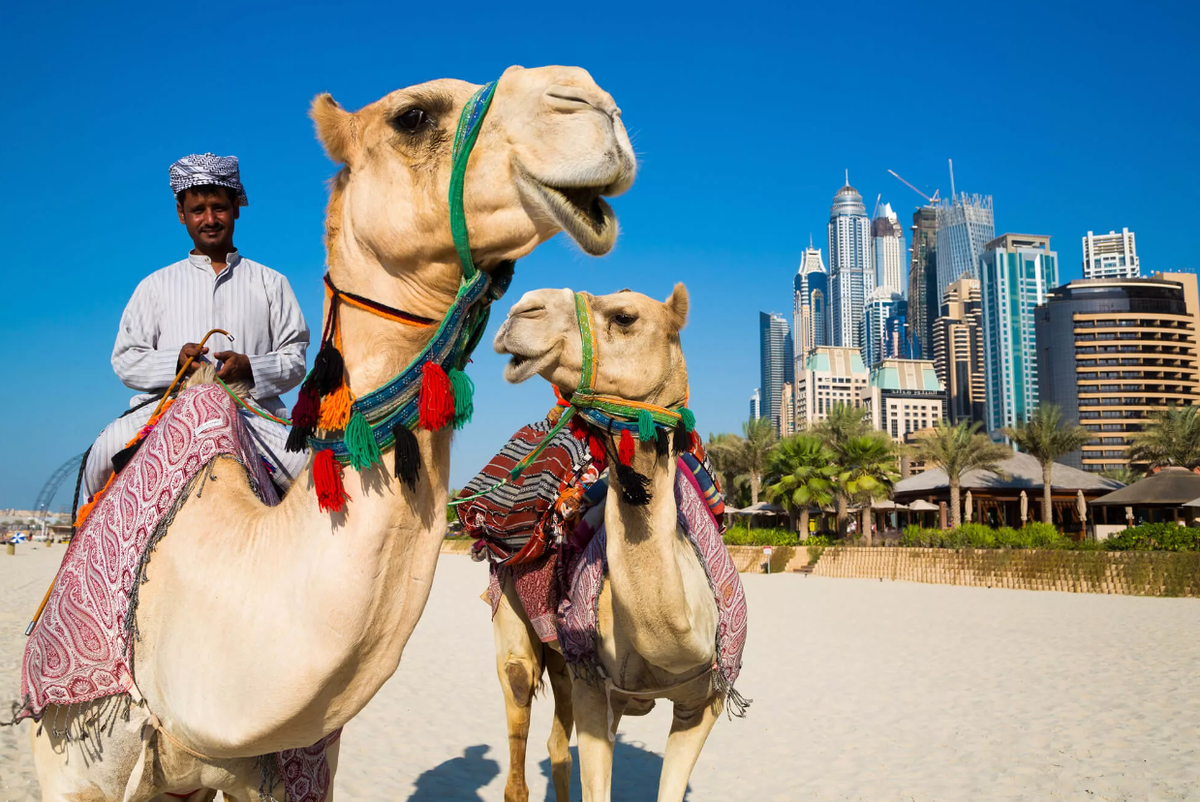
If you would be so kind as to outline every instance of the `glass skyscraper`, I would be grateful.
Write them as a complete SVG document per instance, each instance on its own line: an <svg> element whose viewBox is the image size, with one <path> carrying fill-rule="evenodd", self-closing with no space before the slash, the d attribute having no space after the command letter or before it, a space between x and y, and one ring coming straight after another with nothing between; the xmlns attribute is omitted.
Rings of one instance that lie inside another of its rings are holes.
<svg viewBox="0 0 1200 802"><path fill-rule="evenodd" d="M936 207L937 215L936 269L937 273L936 302L939 308L947 287L965 274L975 277L977 264L986 247L995 237L992 196L958 194ZM931 319L937 316L936 310Z"/></svg>
<svg viewBox="0 0 1200 802"><path fill-rule="evenodd" d="M793 346L787 320L779 314L761 312L760 317L760 364L761 416L772 421L778 433L781 428L783 419L782 414L783 384L794 382Z"/></svg>
<svg viewBox="0 0 1200 802"><path fill-rule="evenodd" d="M885 204L878 215L872 222L872 231L875 277L876 287L886 287L894 293L905 295L905 278L903 266L905 255L905 243L903 230L890 204Z"/></svg>
<svg viewBox="0 0 1200 802"><path fill-rule="evenodd" d="M828 308L829 288L828 275L820 250L810 245L804 252L800 266L794 280L793 335L796 358L801 360L816 346L829 345L828 328Z"/></svg>
<svg viewBox="0 0 1200 802"><path fill-rule="evenodd" d="M1049 236L1006 234L987 243L978 265L983 316L987 428L994 437L998 437L1000 429L1026 421L1038 402L1038 355L1035 336L1035 307L1045 303L1049 289L1058 286L1057 254L1049 248Z"/></svg>
<svg viewBox="0 0 1200 802"><path fill-rule="evenodd" d="M866 304L874 288L875 270L871 254L871 224L860 194L848 184L834 195L828 227L830 261L829 266L830 300L830 340L834 346L861 348L862 322Z"/></svg>
<svg viewBox="0 0 1200 802"><path fill-rule="evenodd" d="M913 214L912 237L908 290L908 314L913 345L912 350L914 359L928 359L932 357L933 323L939 314L941 297L937 295L936 260L937 213L933 206L922 206Z"/></svg>

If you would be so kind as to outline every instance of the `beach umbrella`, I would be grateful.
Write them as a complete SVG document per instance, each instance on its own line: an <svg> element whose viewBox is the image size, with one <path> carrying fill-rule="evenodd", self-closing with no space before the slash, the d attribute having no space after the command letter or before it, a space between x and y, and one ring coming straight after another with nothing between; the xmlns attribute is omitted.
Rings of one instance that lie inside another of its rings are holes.
<svg viewBox="0 0 1200 802"><path fill-rule="evenodd" d="M10 537L10 542L15 543L23 543L27 541L27 535L23 532L17 532Z"/></svg>
<svg viewBox="0 0 1200 802"><path fill-rule="evenodd" d="M964 514L965 523L971 523L973 516L973 499L971 491L968 490L965 497Z"/></svg>
<svg viewBox="0 0 1200 802"><path fill-rule="evenodd" d="M1076 500L1077 504L1077 508L1082 522L1086 523L1087 517L1087 504L1081 488L1077 492L1077 496Z"/></svg>
<svg viewBox="0 0 1200 802"><path fill-rule="evenodd" d="M1129 526L1132 527L1134 520L1134 514L1132 506L1125 506L1125 516Z"/></svg>
<svg viewBox="0 0 1200 802"><path fill-rule="evenodd" d="M1026 523L1028 519L1028 497L1026 492L1023 489L1020 494L1020 515L1022 524Z"/></svg>

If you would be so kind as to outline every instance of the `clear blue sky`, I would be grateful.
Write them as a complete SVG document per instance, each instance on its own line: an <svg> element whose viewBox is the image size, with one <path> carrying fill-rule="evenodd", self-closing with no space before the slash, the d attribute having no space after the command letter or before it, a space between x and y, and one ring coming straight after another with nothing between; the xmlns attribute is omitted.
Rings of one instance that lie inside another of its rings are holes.
<svg viewBox="0 0 1200 802"><path fill-rule="evenodd" d="M0 217L6 310L0 323L6 377L0 400L5 446L0 468L0 506L29 507L47 476L125 408L130 394L110 371L109 359L119 315L139 279L184 256L189 246L167 187L167 165L183 154L200 151L239 155L251 203L238 224L237 242L244 253L289 275L313 328L319 327L324 181L332 172L305 117L308 100L324 90L354 109L396 88L443 76L485 82L510 65L582 65L618 100L642 164L637 185L614 203L624 230L614 254L597 261L558 239L519 264L512 292L498 307L487 342L511 303L528 289L560 285L602 293L628 287L664 298L681 279L692 292L692 316L684 337L699 428L704 432L737 430L758 380L757 311L790 312L790 280L810 233L824 250L829 204L847 169L870 208L879 192L907 222L920 198L885 173L891 167L921 188L949 191L946 158L954 159L957 189L994 195L997 231L1050 234L1067 280L1080 275L1080 237L1088 230L1135 229L1144 272L1196 267L1199 106L1196 89L1198 6L1183 2L1117 3L964 3L679 4L668 10L655 4L254 3L196 7L174 4L14 4L6 13L0 60L5 85L0 133L4 162ZM539 416L553 399L543 381L508 387L501 378L502 360L483 346L472 372L478 387L476 421L455 439L452 483L460 487L520 425Z"/></svg>

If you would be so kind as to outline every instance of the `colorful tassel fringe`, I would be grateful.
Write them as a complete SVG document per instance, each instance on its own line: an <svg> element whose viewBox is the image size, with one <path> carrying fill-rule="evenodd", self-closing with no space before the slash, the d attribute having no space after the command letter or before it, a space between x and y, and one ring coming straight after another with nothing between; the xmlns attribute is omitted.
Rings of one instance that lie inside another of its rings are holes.
<svg viewBox="0 0 1200 802"><path fill-rule="evenodd" d="M349 497L344 488L342 478L342 467L335 459L331 450L323 449L315 455L312 473L320 509L325 512L344 512Z"/></svg>
<svg viewBox="0 0 1200 802"><path fill-rule="evenodd" d="M621 465L628 466L631 464L634 453L634 442L629 430L623 429L620 434L618 450L618 458Z"/></svg>
<svg viewBox="0 0 1200 802"><path fill-rule="evenodd" d="M353 401L348 386L344 382L321 401L320 409L319 426L323 429L331 431L345 429L350 419Z"/></svg>
<svg viewBox="0 0 1200 802"><path fill-rule="evenodd" d="M421 465L419 447L415 434L404 423L397 423L393 429L395 460L395 472L396 478L408 485L410 491L415 490L415 486L419 477Z"/></svg>
<svg viewBox="0 0 1200 802"><path fill-rule="evenodd" d="M694 414L688 407L682 407L679 411L682 427L689 433L694 430L696 422Z"/></svg>
<svg viewBox="0 0 1200 802"><path fill-rule="evenodd" d="M319 396L327 396L344 383L344 362L341 352L331 343L326 343L320 350L314 360L314 364L309 376L305 383L315 388Z"/></svg>
<svg viewBox="0 0 1200 802"><path fill-rule="evenodd" d="M381 453L370 426L361 412L355 411L345 429L344 434L344 441L350 456L350 464L356 470L360 471L365 470L382 461Z"/></svg>
<svg viewBox="0 0 1200 802"><path fill-rule="evenodd" d="M670 446L670 436L665 428L659 428L656 435L655 442L656 455L659 457L666 456Z"/></svg>
<svg viewBox="0 0 1200 802"><path fill-rule="evenodd" d="M454 398L454 418L453 425L456 430L463 428L473 418L473 396L475 388L472 380L462 370L452 369L448 375Z"/></svg>
<svg viewBox="0 0 1200 802"><path fill-rule="evenodd" d="M588 445L591 456L597 465L601 465L607 461L607 456L603 442L598 436L588 434Z"/></svg>
<svg viewBox="0 0 1200 802"><path fill-rule="evenodd" d="M692 440L691 436L684 427L682 421L672 430L672 441L673 449L676 454L681 454L687 452L691 449L691 444Z"/></svg>
<svg viewBox="0 0 1200 802"><path fill-rule="evenodd" d="M419 425L424 429L431 431L441 430L452 422L455 414L455 402L449 378L441 366L427 362L422 369L422 382L419 401Z"/></svg>
<svg viewBox="0 0 1200 802"><path fill-rule="evenodd" d="M638 411L637 420L639 441L644 442L648 442L654 439L656 427L653 417L649 410L642 409Z"/></svg>

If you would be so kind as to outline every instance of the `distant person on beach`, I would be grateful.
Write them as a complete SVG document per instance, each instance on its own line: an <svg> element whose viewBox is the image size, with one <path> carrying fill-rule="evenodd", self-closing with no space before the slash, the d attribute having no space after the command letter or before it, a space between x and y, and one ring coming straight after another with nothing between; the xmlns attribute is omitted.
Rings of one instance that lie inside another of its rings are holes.
<svg viewBox="0 0 1200 802"><path fill-rule="evenodd" d="M309 332L294 293L284 275L240 255L232 239L241 207L248 205L236 156L220 157L209 153L189 155L169 166L169 177L179 219L195 245L185 259L153 272L139 283L122 316L112 356L113 369L125 385L140 393L131 400L131 411L105 428L89 452L84 475L84 491L89 498L103 489L113 472L112 458L147 424L159 399L188 358L215 362L218 377L227 382L240 381L250 383L250 401L276 417L286 414L280 396L303 381ZM285 490L307 461L307 453L286 453L287 427L243 410L242 414L276 484ZM232 340L215 333L201 349L195 341L215 327L232 333Z"/></svg>

